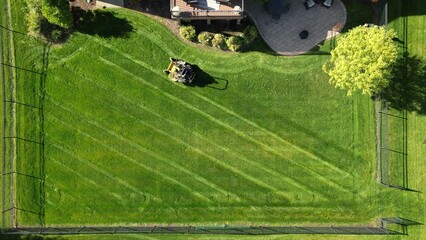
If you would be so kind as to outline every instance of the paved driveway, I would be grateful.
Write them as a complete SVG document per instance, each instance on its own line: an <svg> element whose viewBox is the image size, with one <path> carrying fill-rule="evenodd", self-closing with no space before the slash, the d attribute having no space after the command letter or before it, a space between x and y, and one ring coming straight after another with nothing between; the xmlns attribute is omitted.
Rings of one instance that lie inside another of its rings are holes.
<svg viewBox="0 0 426 240"><path fill-rule="evenodd" d="M273 19L271 15L267 12L266 7L258 3L254 0L246 0L244 9L252 19L257 27L259 32L265 41L273 50L282 55L296 55L304 53L308 51L327 38L336 35L345 25L347 15L345 5L339 0L335 0L331 8L326 8L317 3L312 9L306 10L304 4L305 0L279 0L283 2L282 13L278 19ZM306 30L310 33L307 39L300 39L299 34L302 30Z"/></svg>

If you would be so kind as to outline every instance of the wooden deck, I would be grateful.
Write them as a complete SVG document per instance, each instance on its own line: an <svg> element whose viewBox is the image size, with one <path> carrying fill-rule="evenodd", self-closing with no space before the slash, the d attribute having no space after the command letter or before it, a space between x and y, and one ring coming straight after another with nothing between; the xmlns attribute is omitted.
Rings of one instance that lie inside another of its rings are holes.
<svg viewBox="0 0 426 240"><path fill-rule="evenodd" d="M216 9L210 8L212 7L207 7L207 0L198 0L198 3L192 4L188 4L183 0L170 0L170 7L172 15L172 18L187 19L239 19L243 18L244 3L242 2L245 0L231 0L227 3L219 3ZM175 6L179 6L179 16L177 16L173 9ZM239 9L235 9L238 5Z"/></svg>

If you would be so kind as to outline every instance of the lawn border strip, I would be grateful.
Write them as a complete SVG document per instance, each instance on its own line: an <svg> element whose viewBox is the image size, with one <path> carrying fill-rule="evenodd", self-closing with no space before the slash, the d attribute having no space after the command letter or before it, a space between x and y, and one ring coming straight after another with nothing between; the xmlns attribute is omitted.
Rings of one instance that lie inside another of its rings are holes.
<svg viewBox="0 0 426 240"><path fill-rule="evenodd" d="M11 147L10 156L10 166L12 174L10 176L11 183L9 187L11 192L10 200L12 205L9 209L4 209L4 204L6 200L5 194L6 190L5 186L2 187L2 231L6 224L6 220L5 218L6 212L11 211L10 217L11 215L10 224L15 227L18 225L18 219L17 215L18 211L16 200L16 157L17 153L16 144L16 108L15 104L11 104L10 116L11 118L10 127L6 130L6 125L7 121L6 116L6 106L5 101L3 101L4 127L3 125L2 138L4 150L2 149L5 158L6 143L4 136L8 130L8 134L12 137L10 141ZM16 69L12 66L15 66L15 52L13 36L13 32L15 32L12 27L10 0L4 0L4 7L1 11L5 11L4 15L6 23L6 27L4 28L6 32L8 52L7 61L4 61L4 50L2 47L2 62L8 62L8 75L9 81L8 86L10 86L10 100L16 103ZM4 183L7 165L6 162L6 158L3 159L2 180L2 185L6 185ZM6 85L4 73L4 64L0 64L3 66L2 69L3 85L4 91L3 100L6 96ZM1 37L3 37L2 33Z"/></svg>

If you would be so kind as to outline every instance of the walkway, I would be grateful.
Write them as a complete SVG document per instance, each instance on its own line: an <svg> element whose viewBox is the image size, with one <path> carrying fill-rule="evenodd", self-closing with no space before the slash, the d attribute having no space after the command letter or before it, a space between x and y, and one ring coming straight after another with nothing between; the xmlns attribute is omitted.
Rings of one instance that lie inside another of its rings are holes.
<svg viewBox="0 0 426 240"><path fill-rule="evenodd" d="M297 55L302 54L308 51L325 39L335 36L345 25L347 15L345 6L340 0L335 0L331 8L326 8L318 4L307 11L304 5L305 0L281 0L283 4L282 14L279 19L273 19L270 14L266 11L266 7L256 2L256 0L247 0L245 3L245 10L254 22L257 27L260 34L268 45L275 51L282 55ZM302 30L306 30L310 33L307 39L300 39L299 34Z"/></svg>

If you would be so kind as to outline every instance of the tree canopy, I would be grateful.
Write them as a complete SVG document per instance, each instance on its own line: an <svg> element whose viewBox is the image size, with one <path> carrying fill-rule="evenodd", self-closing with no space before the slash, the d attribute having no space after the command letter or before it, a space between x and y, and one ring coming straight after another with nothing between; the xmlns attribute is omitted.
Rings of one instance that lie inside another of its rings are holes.
<svg viewBox="0 0 426 240"><path fill-rule="evenodd" d="M67 29L72 27L72 21L73 21L71 12L69 2L68 0L43 0L42 5L42 13L43 17L45 17L49 23L54 24L63 28Z"/></svg>
<svg viewBox="0 0 426 240"><path fill-rule="evenodd" d="M378 92L382 89L388 86L388 82L392 75L392 65L396 62L398 53L397 45L393 39L396 38L396 33L392 30L388 30L383 27L375 26L365 27L367 26L359 26L351 30L346 34L337 39L337 47L331 51L331 59L323 65L323 69L330 77L329 82L337 88L347 90L347 94L352 95L355 91L360 91L364 94L372 95Z"/></svg>

